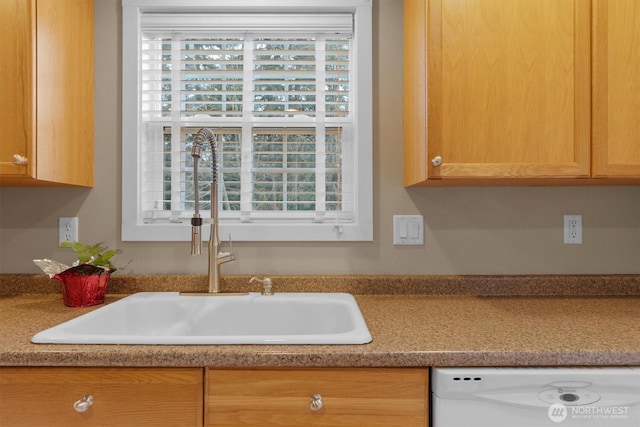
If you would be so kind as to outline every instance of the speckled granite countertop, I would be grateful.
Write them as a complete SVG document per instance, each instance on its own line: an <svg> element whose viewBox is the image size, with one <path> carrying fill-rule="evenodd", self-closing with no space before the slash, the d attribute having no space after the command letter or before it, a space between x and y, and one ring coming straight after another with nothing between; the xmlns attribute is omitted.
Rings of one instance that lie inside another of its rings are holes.
<svg viewBox="0 0 640 427"><path fill-rule="evenodd" d="M305 345L173 346L59 345L30 344L30 337L37 332L97 308L66 308L51 282L38 276L5 276L0 276L0 366L132 366L193 367L214 366L237 367L359 367L468 366L640 365L640 276L587 276L439 277L357 276L351 277L275 278L275 291L343 291L355 294L374 341L366 345L310 346ZM203 277L194 276L161 277L164 288L158 284L160 278L129 276L116 279L107 298L107 304L129 293L144 290L182 290L202 287ZM244 288L246 277L226 278L226 288Z"/></svg>

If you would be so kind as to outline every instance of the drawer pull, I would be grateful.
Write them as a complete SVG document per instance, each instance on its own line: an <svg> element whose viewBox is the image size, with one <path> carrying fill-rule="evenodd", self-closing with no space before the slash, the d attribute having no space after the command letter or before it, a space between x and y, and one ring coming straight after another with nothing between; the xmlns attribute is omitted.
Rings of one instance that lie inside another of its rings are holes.
<svg viewBox="0 0 640 427"><path fill-rule="evenodd" d="M437 156L433 158L431 162L434 167L438 167L442 165L442 158L441 156Z"/></svg>
<svg viewBox="0 0 640 427"><path fill-rule="evenodd" d="M322 396L319 394L315 394L311 396L311 398L309 406L312 411L319 411L323 406Z"/></svg>
<svg viewBox="0 0 640 427"><path fill-rule="evenodd" d="M28 159L25 157L18 154L14 154L13 157L13 162L15 165L22 166L27 164L28 163Z"/></svg>
<svg viewBox="0 0 640 427"><path fill-rule="evenodd" d="M94 401L94 399L92 395L85 395L81 399L77 401L73 404L74 408L77 412L82 413L86 412L92 405Z"/></svg>

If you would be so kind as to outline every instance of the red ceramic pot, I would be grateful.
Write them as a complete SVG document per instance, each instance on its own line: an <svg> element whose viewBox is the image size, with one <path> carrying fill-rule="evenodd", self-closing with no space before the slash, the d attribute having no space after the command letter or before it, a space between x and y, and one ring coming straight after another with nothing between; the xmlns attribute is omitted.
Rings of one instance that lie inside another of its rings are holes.
<svg viewBox="0 0 640 427"><path fill-rule="evenodd" d="M87 264L82 264L71 268L53 276L53 279L59 280L62 284L63 301L66 306L73 307L84 307L103 304L107 287L111 273L116 270L109 270Z"/></svg>

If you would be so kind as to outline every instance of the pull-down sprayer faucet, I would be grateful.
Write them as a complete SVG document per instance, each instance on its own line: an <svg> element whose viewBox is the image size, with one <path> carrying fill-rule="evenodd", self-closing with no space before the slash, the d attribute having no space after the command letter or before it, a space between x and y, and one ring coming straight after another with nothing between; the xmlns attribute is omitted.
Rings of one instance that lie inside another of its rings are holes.
<svg viewBox="0 0 640 427"><path fill-rule="evenodd" d="M232 249L228 252L220 252L220 248L218 228L219 224L218 211L218 162L217 141L213 132L207 128L202 128L197 133L193 142L191 154L194 160L194 193L195 201L194 214L191 220L192 230L191 255L200 255L202 247L201 227L203 222L199 212L199 190L198 165L201 154L202 146L205 142L209 144L212 154L212 170L211 191L211 210L210 229L210 234L208 246L209 255L208 268L208 293L217 293L221 292L220 285L220 265L234 260L235 256Z"/></svg>

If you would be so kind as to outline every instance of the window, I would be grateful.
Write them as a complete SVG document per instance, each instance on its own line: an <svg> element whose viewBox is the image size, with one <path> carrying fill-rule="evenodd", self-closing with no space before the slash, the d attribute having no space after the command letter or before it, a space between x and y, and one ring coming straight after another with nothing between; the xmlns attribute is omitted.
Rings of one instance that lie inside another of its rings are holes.
<svg viewBox="0 0 640 427"><path fill-rule="evenodd" d="M369 0L244 1L208 0L123 0L123 189L122 240L190 240L190 219L194 209L194 160L190 154L193 138L200 128L210 128L217 138L218 204L220 235L238 241L267 240L311 241L372 240L372 151L371 4ZM208 218L211 204L212 154L206 146L197 167L201 216Z"/></svg>

